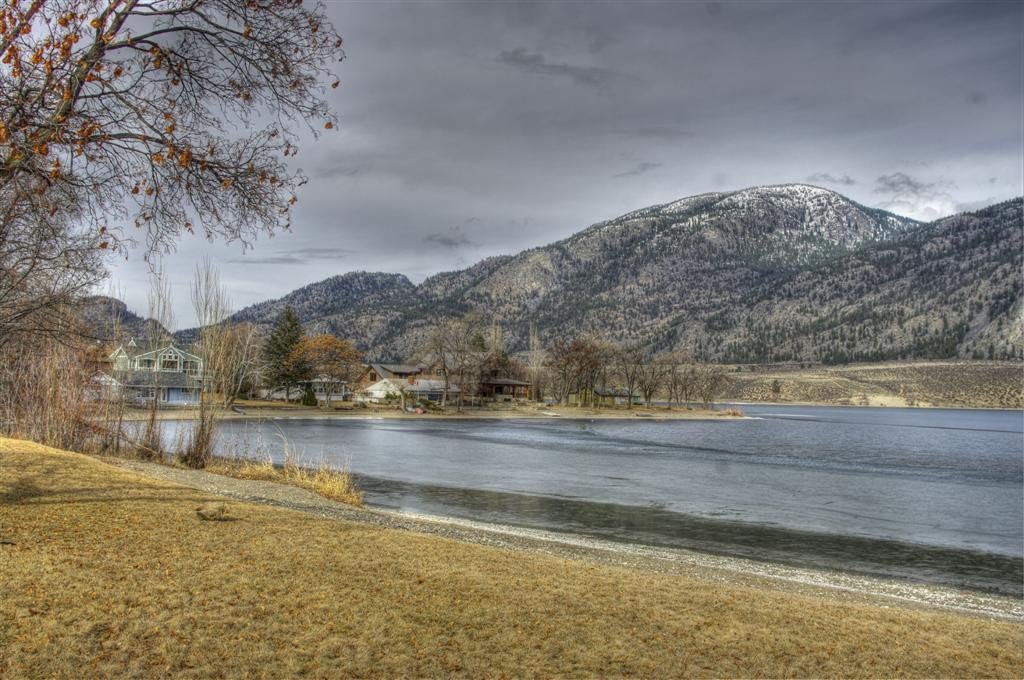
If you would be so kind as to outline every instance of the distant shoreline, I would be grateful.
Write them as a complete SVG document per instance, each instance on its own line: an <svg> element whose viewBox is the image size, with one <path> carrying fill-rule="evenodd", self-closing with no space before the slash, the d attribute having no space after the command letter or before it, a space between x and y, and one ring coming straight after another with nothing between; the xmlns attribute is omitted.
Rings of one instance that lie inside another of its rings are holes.
<svg viewBox="0 0 1024 680"><path fill-rule="evenodd" d="M1012 412L1024 413L1024 407L922 405L918 406L842 404L816 402L795 402L728 401L719 403L718 409L652 408L640 408L630 411L619 409L578 409L574 407L558 407L543 409L514 409L495 411L474 409L447 413L425 412L421 414L402 412L395 409L357 409L342 411L287 406L243 408L243 413L229 411L221 414L221 421L251 420L389 420L504 421L508 420L621 421L630 422L679 420L728 421L748 419L754 417L745 413L738 415L726 412L735 408L742 412L744 407L784 407L853 408L869 410L937 411L944 410L958 410ZM157 411L158 420L188 420L194 417L194 409L176 408ZM148 418L148 410L132 409L125 414L125 421L139 421Z"/></svg>
<svg viewBox="0 0 1024 680"><path fill-rule="evenodd" d="M914 406L846 404L840 404L817 402L754 402L728 401L722 405L744 407L742 406L800 407L851 408L870 410L905 410L909 411L920 410L966 410L1012 412L1019 412L1024 413L1024 407L965 406L931 405L918 405Z"/></svg>

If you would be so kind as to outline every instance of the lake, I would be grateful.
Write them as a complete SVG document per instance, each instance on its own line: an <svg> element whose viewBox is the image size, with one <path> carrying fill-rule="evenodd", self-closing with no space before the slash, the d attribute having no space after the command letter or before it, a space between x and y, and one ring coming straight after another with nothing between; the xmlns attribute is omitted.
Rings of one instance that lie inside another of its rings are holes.
<svg viewBox="0 0 1024 680"><path fill-rule="evenodd" d="M594 536L619 541L680 548L1016 595L1021 595L1024 576L1024 413L1009 411L741 405L749 419L737 420L433 420L289 419L225 422L219 439L222 451L263 451L280 461L282 436L287 438L307 463L346 465L358 476L368 504L407 511Z"/></svg>

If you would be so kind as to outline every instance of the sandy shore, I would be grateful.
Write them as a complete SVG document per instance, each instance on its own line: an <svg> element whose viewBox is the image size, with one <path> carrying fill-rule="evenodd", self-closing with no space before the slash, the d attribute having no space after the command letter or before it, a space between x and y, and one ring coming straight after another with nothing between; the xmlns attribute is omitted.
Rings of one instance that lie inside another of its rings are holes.
<svg viewBox="0 0 1024 680"><path fill-rule="evenodd" d="M628 544L562 533L483 523L448 517L433 517L380 509L352 507L326 499L303 489L271 482L234 479L202 471L180 469L153 463L115 459L104 459L109 463L156 478L243 501L283 507L324 517L440 536L464 542L660 573L688 575L706 580L786 592L817 595L836 601L871 603L882 606L948 610L994 619L1024 620L1024 602L1014 598L823 570L799 568L747 559L713 555L687 550Z"/></svg>

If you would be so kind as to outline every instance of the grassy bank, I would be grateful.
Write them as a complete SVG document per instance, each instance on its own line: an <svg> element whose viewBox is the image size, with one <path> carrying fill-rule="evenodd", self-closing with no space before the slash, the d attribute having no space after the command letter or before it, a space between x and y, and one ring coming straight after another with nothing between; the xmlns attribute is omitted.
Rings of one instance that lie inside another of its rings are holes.
<svg viewBox="0 0 1024 680"><path fill-rule="evenodd" d="M1021 677L1024 673L1024 634L1020 625L940 613L883 608L526 554L334 520L276 508L229 502L233 522L200 522L194 510L211 496L114 468L86 457L22 442L0 440L0 542L0 579L0 676L162 675L223 676L451 675L842 676Z"/></svg>

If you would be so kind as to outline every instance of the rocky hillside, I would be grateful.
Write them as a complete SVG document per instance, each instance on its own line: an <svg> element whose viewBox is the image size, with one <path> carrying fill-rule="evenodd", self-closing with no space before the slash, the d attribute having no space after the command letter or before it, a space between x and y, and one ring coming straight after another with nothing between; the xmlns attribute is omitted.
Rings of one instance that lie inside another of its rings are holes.
<svg viewBox="0 0 1024 680"><path fill-rule="evenodd" d="M130 337L141 338L148 337L148 329L158 327L155 321L146 319L134 313L120 300L106 296L92 296L83 301L81 312L84 321L94 337L101 340L119 340ZM160 326L158 335L168 335L168 333Z"/></svg>
<svg viewBox="0 0 1024 680"><path fill-rule="evenodd" d="M721 400L738 402L815 403L839 405L968 407L1024 409L1023 373L1020 361L957 361L920 361L909 363L860 364L843 366L791 367L756 367L752 370L735 370L742 367L731 367Z"/></svg>
<svg viewBox="0 0 1024 680"><path fill-rule="evenodd" d="M358 272L334 277L238 312L236 319L269 323L286 303L294 306L307 326L352 338L374 358L403 358L414 352L435 318L477 311L502 325L511 350L525 348L530 324L536 324L544 341L593 332L617 341L642 343L656 350L689 349L700 359L742 363L792 361L835 363L915 358L1020 358L1024 350L1021 328L1022 204L1020 199L930 223L921 223L857 204L834 192L805 185L783 185L696 196L640 210L591 227L567 239L509 257L490 258L462 271L437 274L416 287L401 275Z"/></svg>

